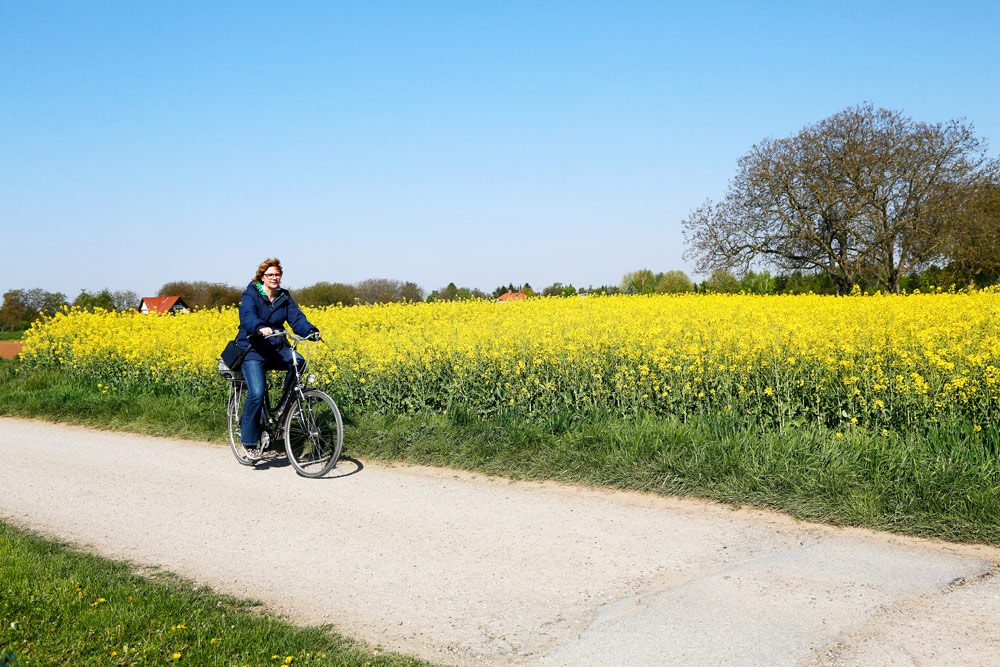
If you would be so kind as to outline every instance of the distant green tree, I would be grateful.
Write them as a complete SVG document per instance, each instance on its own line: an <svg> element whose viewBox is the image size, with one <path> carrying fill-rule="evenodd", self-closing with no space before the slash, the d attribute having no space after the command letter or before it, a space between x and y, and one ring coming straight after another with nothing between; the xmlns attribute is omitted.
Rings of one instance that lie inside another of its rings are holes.
<svg viewBox="0 0 1000 667"><path fill-rule="evenodd" d="M458 287L453 281L446 286L432 292L425 300L429 302L438 301L448 301L478 299L488 298L490 296L476 288Z"/></svg>
<svg viewBox="0 0 1000 667"><path fill-rule="evenodd" d="M2 306L0 306L0 330L17 330L26 329L35 318L38 312L28 307L24 294L24 290L10 290L4 294Z"/></svg>
<svg viewBox="0 0 1000 667"><path fill-rule="evenodd" d="M99 292L91 293L86 290L81 290L80 294L74 299L72 305L88 311L92 311L96 309L115 310L115 302L114 297L109 290L106 288Z"/></svg>
<svg viewBox="0 0 1000 667"><path fill-rule="evenodd" d="M657 283L654 292L661 294L672 294L692 292L694 287L691 281L685 272L678 270L672 270L664 273Z"/></svg>
<svg viewBox="0 0 1000 667"><path fill-rule="evenodd" d="M544 296L550 296L567 297L576 295L578 293L576 288L572 285L565 285L560 282L555 282L542 290L541 295Z"/></svg>
<svg viewBox="0 0 1000 667"><path fill-rule="evenodd" d="M803 294L807 293L824 294L837 294L837 288L832 278L827 273L805 273L801 271L794 271L788 274L780 274L774 278L775 293L786 294Z"/></svg>
<svg viewBox="0 0 1000 667"><path fill-rule="evenodd" d="M740 286L741 290L749 294L756 294L760 295L769 294L773 294L775 290L775 281L768 270L764 270L759 273L749 270L740 281Z"/></svg>
<svg viewBox="0 0 1000 667"><path fill-rule="evenodd" d="M738 293L741 289L739 280L729 271L725 269L716 269L707 280L702 283L702 288L705 293Z"/></svg>
<svg viewBox="0 0 1000 667"><path fill-rule="evenodd" d="M23 291L25 303L30 310L36 311L38 316L52 316L62 307L68 304L67 298L63 293L57 292L49 292L40 288L34 288Z"/></svg>
<svg viewBox="0 0 1000 667"><path fill-rule="evenodd" d="M450 282L448 285L438 290L438 300L445 301L452 301L457 299L458 295L458 288L454 282Z"/></svg>
<svg viewBox="0 0 1000 667"><path fill-rule="evenodd" d="M409 302L419 302L424 300L424 291L415 282L407 282L402 285L400 292L400 295L403 300Z"/></svg>
<svg viewBox="0 0 1000 667"><path fill-rule="evenodd" d="M541 294L543 296L562 296L564 285L560 282L554 282L554 283L542 289Z"/></svg>
<svg viewBox="0 0 1000 667"><path fill-rule="evenodd" d="M313 285L298 289L292 291L292 296L300 306L321 307L339 304L350 306L355 304L356 290L353 285L338 283L320 282Z"/></svg>
<svg viewBox="0 0 1000 667"><path fill-rule="evenodd" d="M204 299L201 305L204 308L218 308L230 306L238 306L240 302L243 290L239 288L226 284L218 283L208 283L205 289Z"/></svg>
<svg viewBox="0 0 1000 667"><path fill-rule="evenodd" d="M115 309L120 311L138 308L141 300L135 291L128 290L120 290L112 293Z"/></svg>
<svg viewBox="0 0 1000 667"><path fill-rule="evenodd" d="M388 303L399 302L403 300L402 293L403 284L397 280L378 278L364 280L355 285L356 295L359 303L367 304L378 303Z"/></svg>
<svg viewBox="0 0 1000 667"><path fill-rule="evenodd" d="M620 286L621 292L628 294L649 294L653 293L656 283L656 277L654 273L648 269L643 269L627 273L623 276Z"/></svg>

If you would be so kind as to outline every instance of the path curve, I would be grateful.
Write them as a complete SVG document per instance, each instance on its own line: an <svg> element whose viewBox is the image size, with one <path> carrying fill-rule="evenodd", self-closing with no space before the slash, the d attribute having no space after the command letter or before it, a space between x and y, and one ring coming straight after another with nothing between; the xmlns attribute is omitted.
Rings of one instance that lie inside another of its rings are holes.
<svg viewBox="0 0 1000 667"><path fill-rule="evenodd" d="M166 568L222 592L261 599L275 611L302 623L331 623L349 636L447 664L620 665L706 664L831 665L1000 664L1000 550L803 523L773 512L733 509L707 502L545 483L519 483L451 470L344 461L330 479L300 479L286 464L252 469L237 465L227 448L211 444L117 433L0 417L0 517L70 541L105 556Z"/></svg>

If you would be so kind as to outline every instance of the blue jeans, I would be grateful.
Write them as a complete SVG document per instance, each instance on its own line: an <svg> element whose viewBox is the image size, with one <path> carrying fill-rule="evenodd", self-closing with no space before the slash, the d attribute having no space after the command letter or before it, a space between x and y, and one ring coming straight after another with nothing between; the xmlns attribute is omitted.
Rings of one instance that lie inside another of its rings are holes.
<svg viewBox="0 0 1000 667"><path fill-rule="evenodd" d="M300 372L304 369L305 361L302 356L295 353L289 347L285 347L273 358L265 361L253 360L244 361L241 370L246 383L247 394L241 419L241 442L246 447L257 447L260 439L260 426L262 407L267 389L265 377L265 370L286 370L283 392L294 382L294 370L292 364L292 354L296 357Z"/></svg>

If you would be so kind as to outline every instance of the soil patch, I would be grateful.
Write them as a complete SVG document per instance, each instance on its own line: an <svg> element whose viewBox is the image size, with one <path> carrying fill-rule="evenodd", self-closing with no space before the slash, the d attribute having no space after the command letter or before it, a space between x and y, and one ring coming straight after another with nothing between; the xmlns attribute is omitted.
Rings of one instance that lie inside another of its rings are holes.
<svg viewBox="0 0 1000 667"><path fill-rule="evenodd" d="M0 341L0 358L7 359L13 359L21 352L23 345L20 341Z"/></svg>

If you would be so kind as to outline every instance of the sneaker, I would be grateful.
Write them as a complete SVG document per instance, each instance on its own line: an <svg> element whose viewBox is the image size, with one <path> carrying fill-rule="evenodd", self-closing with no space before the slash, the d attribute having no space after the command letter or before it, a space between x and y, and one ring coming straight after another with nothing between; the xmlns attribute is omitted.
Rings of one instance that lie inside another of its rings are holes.
<svg viewBox="0 0 1000 667"><path fill-rule="evenodd" d="M244 450L247 458L252 459L261 459L262 450L259 446L253 447L244 445Z"/></svg>

